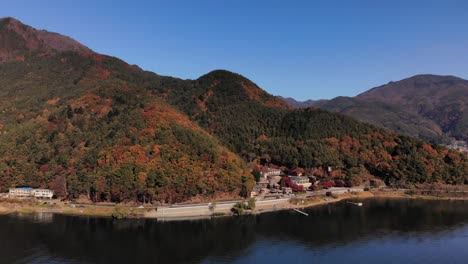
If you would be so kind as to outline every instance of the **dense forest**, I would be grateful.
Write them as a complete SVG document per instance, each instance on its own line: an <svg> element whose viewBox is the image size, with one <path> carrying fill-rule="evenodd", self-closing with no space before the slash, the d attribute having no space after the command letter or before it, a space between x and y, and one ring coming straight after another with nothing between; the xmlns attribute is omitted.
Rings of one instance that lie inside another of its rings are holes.
<svg viewBox="0 0 468 264"><path fill-rule="evenodd" d="M28 64L16 62L0 65L0 72L2 76L1 104L0 171L0 186L3 191L13 186L51 187L58 196L76 198L82 193L97 201L109 200L114 201L129 200L179 202L198 196L213 196L224 193L236 196L251 185L252 181L242 160L184 115L164 102L129 82L121 80L118 76L106 77L105 70L96 64L95 58L86 58L71 52L43 58L32 57Z"/></svg>
<svg viewBox="0 0 468 264"><path fill-rule="evenodd" d="M7 61L0 63L0 191L6 191L9 187L24 186L52 188L58 196L73 199L84 196L95 201L177 202L208 198L231 198L246 195L254 183L254 178L248 168L247 163L273 164L292 168L313 168L319 172L330 166L334 170L326 176L342 179L351 184L361 184L364 177L379 177L389 184L436 182L452 184L468 184L468 158L464 154L408 137L389 132L342 115L315 109L293 110L279 99L267 93L251 81L240 75L221 70L214 71L194 80L184 80L158 75L127 64L119 59L94 53L88 50L53 51L40 47L10 51Z"/></svg>
<svg viewBox="0 0 468 264"><path fill-rule="evenodd" d="M330 166L336 169L333 175L359 184L359 175L371 175L381 178L389 184L435 182L467 184L468 161L466 156L456 151L406 136L396 134L355 120L351 118L317 109L292 110L282 104L248 80L239 75L224 71L214 71L195 81L193 85L197 92L192 97L192 101L169 101L173 104L178 105L190 116L209 131L219 137L226 146L243 156L245 160L257 159L266 162L291 168L299 167L306 168L324 168ZM246 87L252 89L256 92L246 91ZM174 94L180 92L173 89ZM169 89L162 93L170 93ZM201 103L200 97L205 100Z"/></svg>

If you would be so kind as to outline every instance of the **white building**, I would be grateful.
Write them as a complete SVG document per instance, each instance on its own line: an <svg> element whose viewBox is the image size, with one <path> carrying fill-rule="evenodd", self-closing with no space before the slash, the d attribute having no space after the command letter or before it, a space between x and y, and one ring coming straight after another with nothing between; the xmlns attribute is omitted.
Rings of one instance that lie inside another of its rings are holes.
<svg viewBox="0 0 468 264"><path fill-rule="evenodd" d="M22 197L31 197L32 195L32 188L25 187L23 188L10 188L9 191L9 196Z"/></svg>
<svg viewBox="0 0 468 264"><path fill-rule="evenodd" d="M54 192L52 190L46 189L33 189L33 191L32 192L34 197L39 198L45 198L52 199Z"/></svg>
<svg viewBox="0 0 468 264"><path fill-rule="evenodd" d="M308 177L304 176L290 176L288 177L292 180L291 181L300 186L303 186L305 191L306 190L312 185Z"/></svg>
<svg viewBox="0 0 468 264"><path fill-rule="evenodd" d="M12 197L28 197L43 198L47 198L52 199L52 198L54 194L52 190L46 189L35 189L27 187L22 187L24 188L10 188L9 191L9 196Z"/></svg>
<svg viewBox="0 0 468 264"><path fill-rule="evenodd" d="M279 169L267 168L263 168L265 169L260 170L261 175L266 179L266 178L276 176L280 176L282 173L283 172Z"/></svg>

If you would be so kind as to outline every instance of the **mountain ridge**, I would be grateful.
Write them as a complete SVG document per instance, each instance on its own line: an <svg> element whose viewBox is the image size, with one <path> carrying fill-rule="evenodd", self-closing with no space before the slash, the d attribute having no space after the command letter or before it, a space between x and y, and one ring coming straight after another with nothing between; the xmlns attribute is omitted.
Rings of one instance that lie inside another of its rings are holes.
<svg viewBox="0 0 468 264"><path fill-rule="evenodd" d="M276 96L280 99L284 101L294 108L305 108L312 107L317 104L321 102L325 101L325 99L314 100L308 99L310 100L301 101L295 100L295 99L291 97L288 97Z"/></svg>
<svg viewBox="0 0 468 264"><path fill-rule="evenodd" d="M14 18L10 17L0 18L0 39L4 41L0 41L0 62L4 62L10 60L22 60L28 52L61 52L66 51L89 52L93 52L90 49L73 39L69 37L56 33L51 32L44 30L38 30L26 25Z"/></svg>
<svg viewBox="0 0 468 264"><path fill-rule="evenodd" d="M376 177L391 185L400 185L427 182L441 182L449 184L468 184L468 161L466 156L446 148L387 131L342 115L318 109L293 110L277 97L270 95L244 76L223 70L215 70L194 80L183 80L142 70L114 57L78 50L53 51L45 57L35 52L26 53L23 60L8 60L0 64L0 190L15 186L28 186L54 189L57 195L71 199L83 197L97 201L129 201L169 203L219 198L230 199L248 195L255 181L248 166L276 164L291 169L301 167L331 180L342 179L348 186L361 185ZM333 172L326 172L328 167L333 168Z"/></svg>
<svg viewBox="0 0 468 264"><path fill-rule="evenodd" d="M337 97L333 99L319 102L309 106L322 108L331 111L349 115L363 121L398 132L418 137L435 142L449 144L452 137L453 139L468 141L468 114L467 110L468 90L468 81L458 77L449 75L420 74L397 81L393 81L383 85L375 87L354 97Z"/></svg>

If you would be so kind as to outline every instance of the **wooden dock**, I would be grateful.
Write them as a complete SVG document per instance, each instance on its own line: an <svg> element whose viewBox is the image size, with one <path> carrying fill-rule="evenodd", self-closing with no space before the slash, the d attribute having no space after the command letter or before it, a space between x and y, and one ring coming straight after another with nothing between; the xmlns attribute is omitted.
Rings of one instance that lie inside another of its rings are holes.
<svg viewBox="0 0 468 264"><path fill-rule="evenodd" d="M306 216L308 216L308 214L304 212L297 209L293 208L293 210Z"/></svg>

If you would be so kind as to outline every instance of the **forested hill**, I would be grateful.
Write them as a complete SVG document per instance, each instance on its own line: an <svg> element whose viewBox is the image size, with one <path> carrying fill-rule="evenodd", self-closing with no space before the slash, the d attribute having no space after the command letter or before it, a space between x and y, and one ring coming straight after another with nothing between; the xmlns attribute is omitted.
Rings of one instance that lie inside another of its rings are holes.
<svg viewBox="0 0 468 264"><path fill-rule="evenodd" d="M130 66L115 58L97 54L87 50L57 50L48 45L34 46L34 50L28 49L30 39L36 40L35 31L26 26L18 26L18 20L7 19L8 23L2 20L0 29L1 43L14 42L3 37L9 36L19 43L26 43L23 49L14 49L15 58L0 64L0 188L2 192L13 186L27 186L53 188L58 195L73 198L83 194L95 200L123 201L127 200L179 202L199 197L237 197L252 184L252 178L245 168L245 164L238 156L221 145L216 138L210 135L177 109L158 98L135 81L136 77L146 74L138 68ZM27 32L10 30L14 27L26 30Z"/></svg>
<svg viewBox="0 0 468 264"><path fill-rule="evenodd" d="M253 177L246 168L246 161L269 163L291 167L317 168L319 172L326 165L335 168L330 177L342 178L351 184L359 184L363 177L380 177L388 183L425 182L467 183L468 167L467 157L457 152L407 137L388 132L341 115L318 110L293 110L281 100L267 93L251 81L240 75L221 70L214 71L194 80L186 80L158 75L127 64L119 59L94 53L90 50L73 48L59 49L53 47L71 47L58 43L63 40L68 44L69 38L56 38L52 45L31 46L28 39L37 39L21 31L12 31L9 24L18 20L0 20L0 43L13 42L8 38L15 36L15 41L26 43L22 49L12 49L0 45L0 54L9 54L0 65L0 187L2 191L14 186L27 186L53 188L58 195L73 198L83 195L98 201L120 201L127 200L175 202L216 197L230 198L247 194L253 183ZM34 35L36 31L26 26L20 27Z"/></svg>
<svg viewBox="0 0 468 264"><path fill-rule="evenodd" d="M196 80L190 84L194 93L182 100L171 101L180 90L184 91L188 88L160 85L155 90L172 104L176 105L211 133L217 136L223 144L239 154L246 160L258 160L288 167L317 168L331 167L335 168L333 176L342 178L348 182L359 183L364 175L373 175L383 179L388 183L427 182L467 183L468 161L466 155L442 147L429 144L423 141L390 132L355 120L345 116L316 109L291 110L279 103L267 104L253 100L246 100L244 87L245 79L226 71L216 71L203 77L203 82ZM222 80L231 80L227 86L219 85ZM231 96L219 96L226 92Z"/></svg>
<svg viewBox="0 0 468 264"><path fill-rule="evenodd" d="M338 97L331 100L325 100L313 103L313 107L319 107L323 109L348 115L360 120L397 132L421 138L432 142L449 144L451 138L468 142L468 81L454 76L442 76L425 74L390 83L374 88L355 97Z"/></svg>

